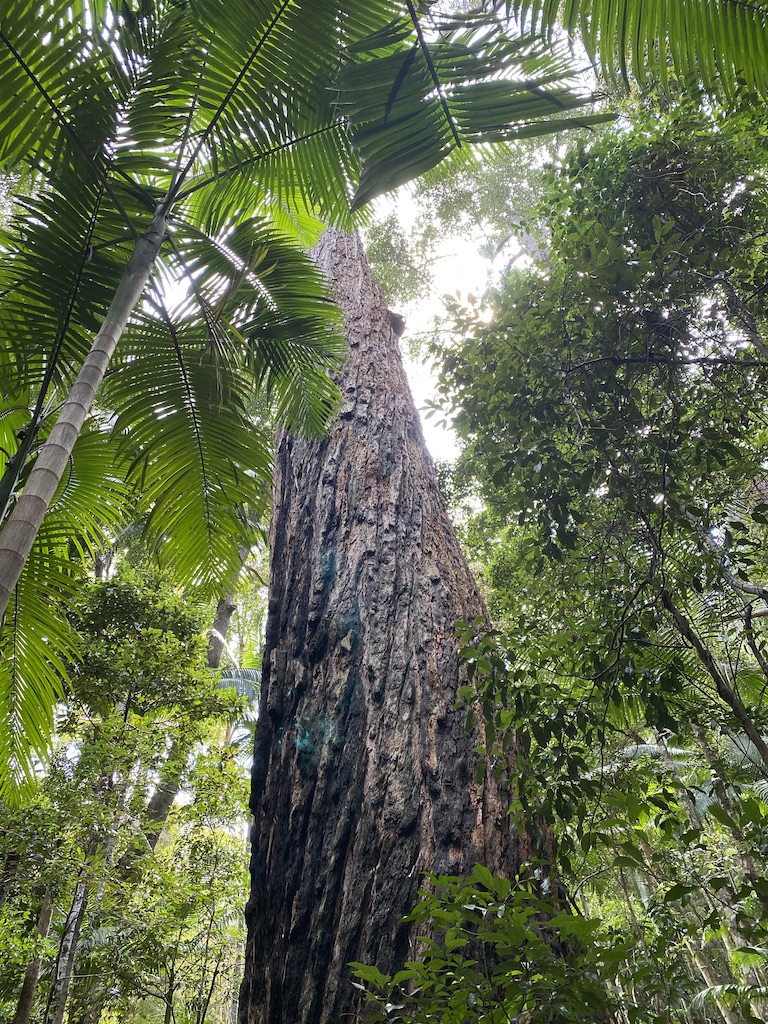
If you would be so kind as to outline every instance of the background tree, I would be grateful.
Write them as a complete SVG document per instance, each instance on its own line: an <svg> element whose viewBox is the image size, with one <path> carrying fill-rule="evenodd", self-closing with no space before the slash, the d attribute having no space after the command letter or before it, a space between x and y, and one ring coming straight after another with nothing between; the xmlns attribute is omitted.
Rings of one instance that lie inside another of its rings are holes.
<svg viewBox="0 0 768 1024"><path fill-rule="evenodd" d="M487 508L467 525L466 538L477 563L486 563L492 607L505 627L505 656L482 676L487 711L500 731L512 727L531 758L531 773L520 783L523 801L535 801L557 829L558 857L589 912L613 915L636 945L636 966L619 981L631 1005L665 1007L705 986L726 1019L764 1019L764 851L756 832L765 816L763 599L765 330L761 298L764 289L765 171L758 112L735 105L723 116L684 107L666 115L637 113L635 126L573 153L554 174L543 204L550 239L546 263L510 275L491 297L496 317L488 327L473 309L458 310L461 341L445 355L444 387L468 445L458 477L478 479ZM674 983L657 949L679 949Z"/></svg>
<svg viewBox="0 0 768 1024"><path fill-rule="evenodd" d="M86 1024L113 1010L130 1019L228 1020L241 962L242 929L236 907L244 898L244 811L246 772L229 747L220 746L214 726L242 711L243 701L232 688L221 689L209 667L200 612L177 589L153 575L123 569L117 576L84 588L77 607L84 644L82 659L72 676L73 693L60 719L58 753L24 815L3 808L2 846L6 864L15 864L6 889L7 906L15 911L3 928L4 941L26 945L28 963L37 952L37 977L18 993L24 971L4 963L3 988L7 1016L22 1024L34 1013L50 1021L68 1018ZM186 799L165 809L162 824L153 812L155 795L170 776ZM35 923L45 905L53 906L47 942L34 941Z"/></svg>

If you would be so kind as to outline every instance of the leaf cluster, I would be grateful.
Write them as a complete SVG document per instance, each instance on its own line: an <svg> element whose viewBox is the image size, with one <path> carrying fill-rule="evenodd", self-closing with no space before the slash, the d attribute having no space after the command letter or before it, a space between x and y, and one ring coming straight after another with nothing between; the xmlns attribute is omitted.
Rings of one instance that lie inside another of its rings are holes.
<svg viewBox="0 0 768 1024"><path fill-rule="evenodd" d="M475 623L463 629L467 708L481 707L489 770L503 771L513 757L521 780L512 819L554 830L558 862L580 904L624 935L629 953L615 980L632 1006L704 1014L698 992L725 1017L736 1007L746 1020L760 1019L764 974L759 956L747 965L739 950L762 946L766 917L762 824L765 814L765 518L765 293L766 183L762 112L736 105L726 113L683 106L665 114L640 112L630 125L564 157L540 204L549 246L530 271L512 273L487 300L496 315L488 326L472 305L455 308L458 340L444 355L443 389L467 448L453 479L458 491L474 488L485 506L462 526L472 557L480 565L502 634L484 636Z"/></svg>
<svg viewBox="0 0 768 1024"><path fill-rule="evenodd" d="M406 1021L485 1022L491 1024L520 1020L538 1024L600 1018L609 1012L611 997L605 985L625 953L623 947L601 931L598 924L557 906L544 895L544 887L532 874L511 880L495 877L483 865L477 865L467 879L427 875L428 886L408 919L433 937L422 937L423 955L392 976L383 975L377 968L356 963L351 965L373 1008L372 1021Z"/></svg>

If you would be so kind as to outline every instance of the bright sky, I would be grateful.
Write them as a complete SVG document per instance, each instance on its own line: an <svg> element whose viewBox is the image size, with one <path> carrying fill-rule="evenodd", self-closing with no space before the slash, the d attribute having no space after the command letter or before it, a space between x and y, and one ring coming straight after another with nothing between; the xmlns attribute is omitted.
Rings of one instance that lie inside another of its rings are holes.
<svg viewBox="0 0 768 1024"><path fill-rule="evenodd" d="M436 424L442 418L436 414L430 419L424 419L425 403L434 398L435 375L429 366L410 358L407 351L408 336L427 335L433 331L433 319L441 310L441 296L445 294L465 296L469 293L481 295L487 287L493 264L478 255L476 243L456 236L447 236L439 247L436 261L432 267L434 282L432 290L418 301L401 311L407 322L402 346L404 361L416 405L420 412L427 447L435 460L452 460L459 454L454 433L450 429ZM400 220L418 216L417 209L406 189L397 195L396 207Z"/></svg>
<svg viewBox="0 0 768 1024"><path fill-rule="evenodd" d="M485 263L475 252L459 240L454 240L456 252L442 261L439 269L435 269L435 290L415 306L410 306L406 311L406 329L403 342L407 342L408 334L425 334L431 331L433 318L440 308L440 295L461 293L463 297L469 292L477 293L484 291L487 271ZM426 403L435 397L435 374L429 365L411 359L404 349L403 359L416 405L420 412L426 443L431 455L437 460L453 460L459 453L454 433L448 427L436 425L442 418L436 414L429 419L425 419ZM462 247L466 250L463 254L459 251Z"/></svg>

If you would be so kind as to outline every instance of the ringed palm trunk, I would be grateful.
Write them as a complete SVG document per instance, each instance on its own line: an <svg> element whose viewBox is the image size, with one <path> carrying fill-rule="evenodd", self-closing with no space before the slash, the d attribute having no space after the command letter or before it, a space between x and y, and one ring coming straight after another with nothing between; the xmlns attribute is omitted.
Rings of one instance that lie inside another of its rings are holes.
<svg viewBox="0 0 768 1024"><path fill-rule="evenodd" d="M480 731L466 728L466 712L456 711L457 691L463 683L453 623L485 616L485 610L444 508L383 298L368 268L358 239L328 232L319 245L318 261L331 279L347 319L350 355L341 383L343 403L338 421L327 440L311 442L283 435L278 444L271 537L272 562L261 702L253 772L252 890L247 909L248 934L240 1010L241 1024L323 1024L357 1018L361 995L351 984L349 961L369 962L390 973L418 953L416 939L403 918L415 902L425 871L463 876L481 861L497 874L512 874L522 859L536 854L528 837L515 835L506 812L512 798L507 771L481 779Z"/></svg>
<svg viewBox="0 0 768 1024"><path fill-rule="evenodd" d="M101 329L97 335L57 420L32 469L23 490L0 533L0 623L52 499L67 467L75 443L88 415L111 358L132 312L138 304L159 252L166 230L165 214L160 208L146 233L139 238L110 306Z"/></svg>

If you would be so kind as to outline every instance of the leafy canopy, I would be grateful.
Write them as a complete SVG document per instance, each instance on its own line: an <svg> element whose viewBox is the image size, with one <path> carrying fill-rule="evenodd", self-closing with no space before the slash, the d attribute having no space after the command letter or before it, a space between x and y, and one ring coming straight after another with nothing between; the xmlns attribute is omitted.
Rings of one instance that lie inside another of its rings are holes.
<svg viewBox="0 0 768 1024"><path fill-rule="evenodd" d="M500 139L545 127L548 114L589 99L568 90L569 65L529 39L508 38L506 20L494 17L488 31L473 17L430 20L428 38L420 23L429 13L386 0L359 2L260 0L223 5L213 0L112 5L98 0L49 4L44 25L30 0L16 0L0 15L0 162L15 172L19 193L0 239L3 258L0 274L0 441L9 462L0 486L2 512L23 500L53 424L79 402L67 397L126 270L133 247L161 211L167 230L143 300L134 308L99 395L99 412L76 445L21 582L5 584L12 593L5 618L0 745L4 781L28 777L50 734L51 710L76 643L62 616L50 616L58 600L68 601L71 544L81 555L103 543L128 516L139 520L159 561L208 594L232 585L268 504L273 421L307 434L322 434L334 412L337 394L329 372L339 368L344 346L339 316L305 251L317 238L324 222L350 225L349 208L438 162L461 142ZM14 541L3 554L19 564Z"/></svg>
<svg viewBox="0 0 768 1024"><path fill-rule="evenodd" d="M486 506L464 525L470 551L483 570L502 636L478 637L477 623L464 630L468 706L484 710L490 770L501 770L519 750L525 758L513 815L542 817L557 836L557 860L589 910L620 927L632 954L616 976L633 1019L681 1019L714 1003L727 1021L734 1007L748 1021L763 1017L767 897L765 883L766 751L766 439L766 168L764 111L735 105L726 111L683 106L665 114L639 110L627 127L570 153L554 171L538 212L544 225L540 255L530 270L512 272L487 299L495 318L475 306L456 307L457 339L443 356L443 388L466 446L454 485L471 484Z"/></svg>

